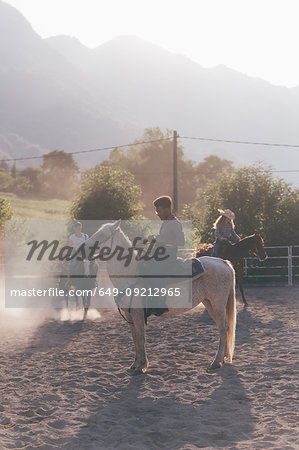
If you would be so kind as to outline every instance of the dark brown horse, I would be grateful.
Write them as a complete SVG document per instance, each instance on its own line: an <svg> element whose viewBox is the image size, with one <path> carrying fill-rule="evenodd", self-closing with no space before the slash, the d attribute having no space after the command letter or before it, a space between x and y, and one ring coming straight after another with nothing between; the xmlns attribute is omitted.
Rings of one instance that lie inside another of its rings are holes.
<svg viewBox="0 0 299 450"><path fill-rule="evenodd" d="M264 249L264 241L257 230L253 235L245 237L235 244L232 244L228 241L224 241L224 245L220 255L221 259L226 259L232 262L236 275L236 282L240 290L244 305L248 306L244 293L243 287L244 265L244 258L252 254L256 256L260 261L264 261L268 257ZM212 256L213 248L213 244L200 244L194 253L194 257L208 256Z"/></svg>

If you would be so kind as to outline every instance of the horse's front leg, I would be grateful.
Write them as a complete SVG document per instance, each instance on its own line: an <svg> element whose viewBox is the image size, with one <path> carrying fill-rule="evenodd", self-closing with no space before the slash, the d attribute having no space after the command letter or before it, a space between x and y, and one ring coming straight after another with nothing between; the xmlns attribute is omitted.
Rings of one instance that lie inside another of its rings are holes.
<svg viewBox="0 0 299 450"><path fill-rule="evenodd" d="M144 312L143 308L133 308L129 311L125 310L127 320L130 324L133 340L135 348L135 360L131 367L134 374L138 374L146 372L148 365L148 361L146 356L145 345L145 331L144 316Z"/></svg>

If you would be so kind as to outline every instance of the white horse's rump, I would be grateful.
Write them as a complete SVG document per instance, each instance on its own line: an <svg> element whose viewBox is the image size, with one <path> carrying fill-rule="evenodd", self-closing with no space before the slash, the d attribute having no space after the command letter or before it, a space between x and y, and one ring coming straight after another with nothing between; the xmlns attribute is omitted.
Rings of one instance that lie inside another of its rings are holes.
<svg viewBox="0 0 299 450"><path fill-rule="evenodd" d="M192 287L192 302L194 307L202 302L215 322L219 330L221 339L221 334L226 343L226 347L225 356L228 362L232 362L235 344L236 312L235 283L235 276L232 264L228 261L217 258L209 257L202 257L200 260L206 272L203 276L193 282ZM219 362L223 362L222 356Z"/></svg>
<svg viewBox="0 0 299 450"><path fill-rule="evenodd" d="M224 363L225 357L227 362L232 362L234 352L235 340L236 315L235 280L234 270L231 264L218 258L202 257L200 260L206 272L203 276L192 282L192 308L171 308L162 316L181 314L203 303L210 315L216 323L220 336L219 346L211 368L218 368ZM137 296L128 296L124 295L121 300L123 309L130 326L135 347L135 360L131 368L136 373L145 372L148 366L145 348L145 334L144 311L141 307L143 300ZM92 246L97 241L99 245L105 242L105 246L110 246L112 251L118 246L128 250L133 244L119 227L121 221L104 225L84 243L87 247ZM107 269L113 284L116 288L123 291L129 286L138 282L138 278L133 277L138 273L137 262L133 258L129 266L125 267L123 261L114 258L107 261Z"/></svg>

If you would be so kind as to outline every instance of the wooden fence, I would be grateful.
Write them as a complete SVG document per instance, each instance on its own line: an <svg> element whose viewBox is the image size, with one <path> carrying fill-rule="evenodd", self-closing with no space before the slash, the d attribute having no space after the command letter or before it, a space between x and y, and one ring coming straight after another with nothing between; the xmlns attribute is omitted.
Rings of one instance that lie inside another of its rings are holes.
<svg viewBox="0 0 299 450"><path fill-rule="evenodd" d="M255 256L245 258L245 282L253 284L268 283L273 283L278 282L286 284L290 286L299 281L299 245L295 245L293 246L278 246L264 247L268 255L267 261L259 262ZM2 271L5 267L5 255L0 253L0 264ZM191 255L193 249L184 249L184 257Z"/></svg>

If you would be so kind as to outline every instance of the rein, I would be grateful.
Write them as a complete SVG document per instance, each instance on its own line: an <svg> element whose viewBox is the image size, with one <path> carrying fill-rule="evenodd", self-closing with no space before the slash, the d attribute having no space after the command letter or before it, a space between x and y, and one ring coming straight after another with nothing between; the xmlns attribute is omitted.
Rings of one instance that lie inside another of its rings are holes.
<svg viewBox="0 0 299 450"><path fill-rule="evenodd" d="M119 313L124 320L129 324L133 324L133 322L129 322L126 317L125 317L121 311L122 310L118 307L117 306Z"/></svg>
<svg viewBox="0 0 299 450"><path fill-rule="evenodd" d="M257 241L258 236L257 235L253 235L242 239L242 240L237 243L233 245L232 244L232 249L237 248L241 249L243 247L239 244L244 243L244 248L248 253L250 252L259 259L260 262L261 260L258 250ZM244 257L246 257L245 254ZM246 247L245 245L246 243Z"/></svg>

